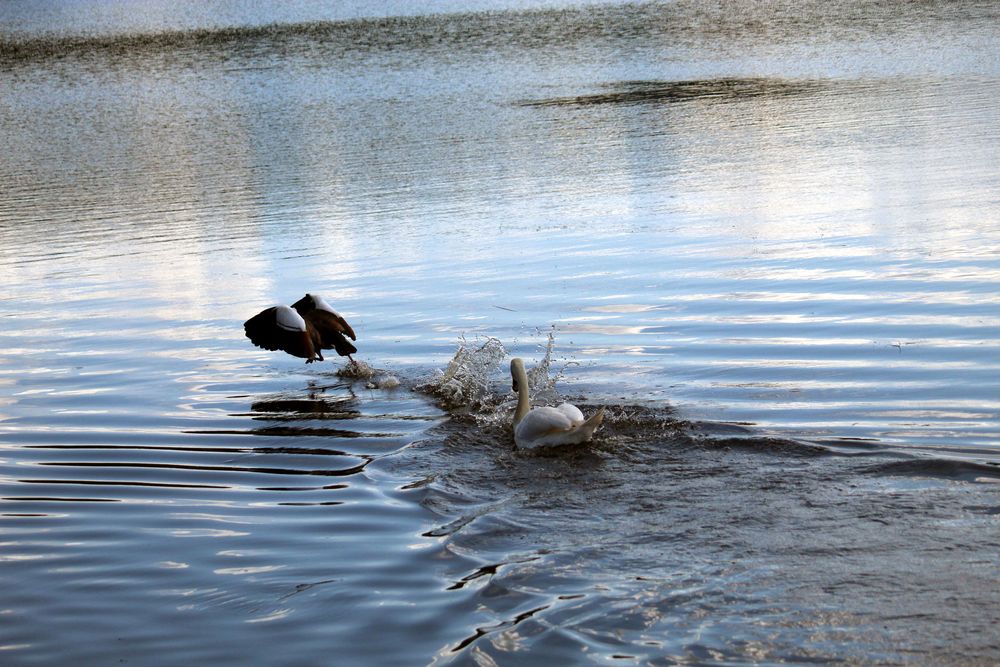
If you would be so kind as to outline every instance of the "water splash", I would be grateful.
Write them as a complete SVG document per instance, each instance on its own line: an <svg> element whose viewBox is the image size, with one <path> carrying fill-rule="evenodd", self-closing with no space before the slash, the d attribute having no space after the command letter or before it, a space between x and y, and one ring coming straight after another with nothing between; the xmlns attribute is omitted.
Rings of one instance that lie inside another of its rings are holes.
<svg viewBox="0 0 1000 667"><path fill-rule="evenodd" d="M532 398L533 404L537 405L554 404L562 401L562 397L556 389L556 385L565 375L566 368L578 362L567 361L555 374L549 374L553 361L553 354L555 343L555 331L551 329L547 335L547 339L542 358L537 364L527 370L529 393Z"/></svg>
<svg viewBox="0 0 1000 667"><path fill-rule="evenodd" d="M384 370L376 368L362 361L352 360L351 362L343 366L336 371L336 375L343 378L354 380L365 380L367 389L392 389L400 386L400 379Z"/></svg>
<svg viewBox="0 0 1000 667"><path fill-rule="evenodd" d="M481 342L470 343L462 336L458 349L444 370L436 377L415 389L435 397L452 415L472 419L481 427L507 428L516 402L516 396L511 388L509 373L503 363L510 354L499 338L490 336ZM568 361L557 371L553 373L554 331L549 331L541 359L527 369L528 385L533 405L554 405L564 401L555 386L564 376L565 369L576 362Z"/></svg>
<svg viewBox="0 0 1000 667"><path fill-rule="evenodd" d="M416 388L436 397L447 410L454 411L490 412L496 408L498 396L491 390L490 377L507 355L507 350L499 339L489 336L484 343L478 346L470 345L463 336L459 348L441 375Z"/></svg>
<svg viewBox="0 0 1000 667"><path fill-rule="evenodd" d="M362 361L354 360L338 368L336 372L337 376L350 379L370 379L380 372L379 370Z"/></svg>

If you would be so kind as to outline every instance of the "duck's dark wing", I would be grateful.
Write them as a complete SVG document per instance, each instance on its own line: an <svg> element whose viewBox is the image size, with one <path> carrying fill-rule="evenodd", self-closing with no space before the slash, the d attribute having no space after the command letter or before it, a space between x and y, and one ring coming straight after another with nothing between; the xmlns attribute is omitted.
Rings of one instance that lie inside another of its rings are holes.
<svg viewBox="0 0 1000 667"><path fill-rule="evenodd" d="M291 306L304 318L308 314L321 314L321 319L314 319L312 323L322 330L337 331L353 340L357 340L355 332L343 316L325 308L332 308L323 300L323 307L317 307L316 302L311 294L307 294Z"/></svg>
<svg viewBox="0 0 1000 667"><path fill-rule="evenodd" d="M344 316L339 313L332 313L326 310L317 310L316 312L321 313L332 323L336 322L336 330L343 334L352 340L356 340L359 338L354 335L354 331L344 318Z"/></svg>
<svg viewBox="0 0 1000 667"><path fill-rule="evenodd" d="M303 317L318 334L320 339L320 344L323 349L335 349L338 355L345 356L356 353L358 349L345 338L345 333L353 337L353 332L342 317L324 310L315 309L307 312Z"/></svg>
<svg viewBox="0 0 1000 667"><path fill-rule="evenodd" d="M356 336L354 330L342 316L336 313L327 313L330 315L337 321L341 328L341 332L352 340L356 340Z"/></svg>
<svg viewBox="0 0 1000 667"><path fill-rule="evenodd" d="M323 361L323 355L319 352L321 345L321 336L307 321L289 322L288 314L298 318L291 309L285 306L276 306L265 310L244 323L245 334L255 346L268 350L281 350L293 356L303 358L309 363L315 360Z"/></svg>
<svg viewBox="0 0 1000 667"><path fill-rule="evenodd" d="M287 338L286 333L277 326L276 313L277 307L271 307L259 313L244 323L245 334L253 344L263 349L275 351L284 349Z"/></svg>
<svg viewBox="0 0 1000 667"><path fill-rule="evenodd" d="M332 332L327 338L330 344L324 344L323 348L328 349L333 348L339 356L347 356L357 352L357 348L341 334L338 332Z"/></svg>

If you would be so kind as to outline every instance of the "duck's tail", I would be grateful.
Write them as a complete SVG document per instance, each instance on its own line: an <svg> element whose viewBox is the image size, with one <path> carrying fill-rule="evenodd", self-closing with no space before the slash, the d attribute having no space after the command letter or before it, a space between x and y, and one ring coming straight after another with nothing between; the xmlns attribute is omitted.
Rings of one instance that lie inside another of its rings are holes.
<svg viewBox="0 0 1000 667"><path fill-rule="evenodd" d="M604 415L604 407L602 406L579 427L579 431L583 437L583 441L590 440L593 434L603 421Z"/></svg>

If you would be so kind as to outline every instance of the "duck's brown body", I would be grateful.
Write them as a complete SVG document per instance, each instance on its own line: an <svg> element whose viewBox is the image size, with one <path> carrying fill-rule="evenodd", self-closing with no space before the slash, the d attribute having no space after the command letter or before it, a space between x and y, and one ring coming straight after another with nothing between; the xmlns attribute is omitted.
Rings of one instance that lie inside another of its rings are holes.
<svg viewBox="0 0 1000 667"><path fill-rule="evenodd" d="M282 305L266 309L248 320L244 324L245 333L254 345L272 351L281 350L293 356L306 359L306 363L324 360L321 349L334 349L341 356L349 356L358 350L345 337L356 338L353 330L343 317L316 295L308 294L290 307Z"/></svg>
<svg viewBox="0 0 1000 667"><path fill-rule="evenodd" d="M346 339L356 340L355 333L347 321L318 295L306 294L303 298L291 305L307 323L307 327L315 331L320 342L319 349L333 349L341 356L349 356L357 351L356 347Z"/></svg>

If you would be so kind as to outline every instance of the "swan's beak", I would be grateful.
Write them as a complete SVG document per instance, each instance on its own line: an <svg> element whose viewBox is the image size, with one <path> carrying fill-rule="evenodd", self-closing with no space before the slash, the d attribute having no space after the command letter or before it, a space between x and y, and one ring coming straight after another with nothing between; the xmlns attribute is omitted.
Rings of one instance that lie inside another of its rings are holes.
<svg viewBox="0 0 1000 667"><path fill-rule="evenodd" d="M512 381L512 391L516 393L519 391L519 387L516 379Z"/></svg>

